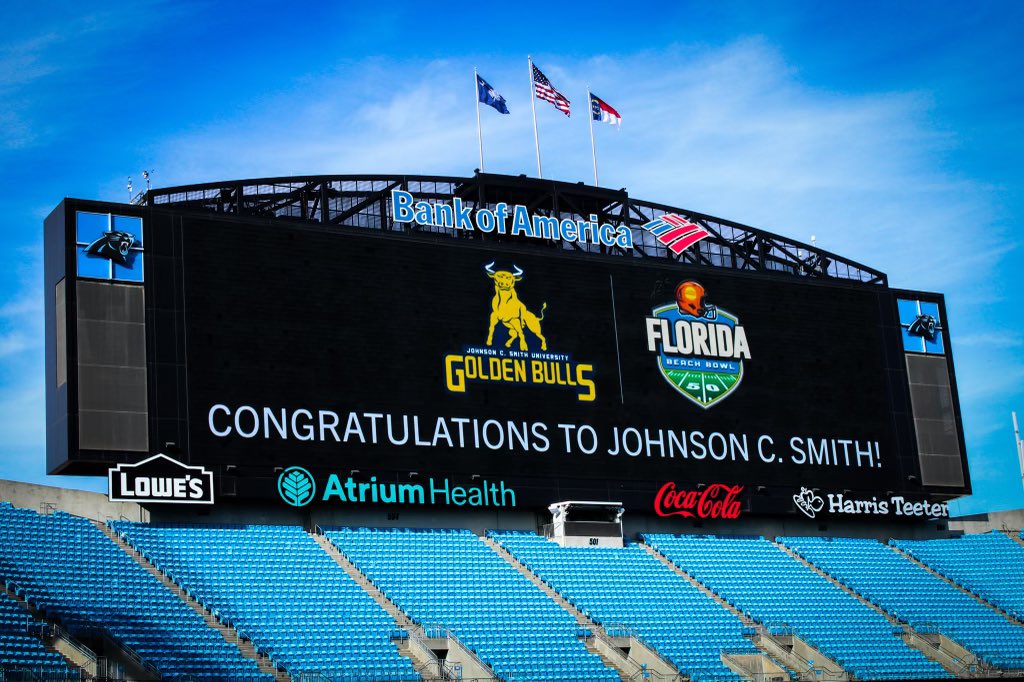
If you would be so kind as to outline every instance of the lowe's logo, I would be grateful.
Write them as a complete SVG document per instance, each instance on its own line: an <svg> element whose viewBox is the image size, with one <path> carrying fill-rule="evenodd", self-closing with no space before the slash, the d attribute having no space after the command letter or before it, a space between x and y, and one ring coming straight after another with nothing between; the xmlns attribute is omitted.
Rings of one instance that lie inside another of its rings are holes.
<svg viewBox="0 0 1024 682"><path fill-rule="evenodd" d="M214 504L213 473L200 466L188 466L163 454L158 454L135 464L122 464L108 470L108 499L112 502L162 503L185 504Z"/></svg>

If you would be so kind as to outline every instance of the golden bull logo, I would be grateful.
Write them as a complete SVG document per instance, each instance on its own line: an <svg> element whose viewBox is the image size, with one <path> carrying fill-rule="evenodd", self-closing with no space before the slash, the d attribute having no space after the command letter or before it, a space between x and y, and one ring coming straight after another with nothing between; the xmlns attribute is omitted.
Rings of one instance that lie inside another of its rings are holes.
<svg viewBox="0 0 1024 682"><path fill-rule="evenodd" d="M459 354L450 354L445 357L444 364L447 389L455 393L466 393L469 384L482 382L502 384L537 385L560 387L575 390L578 400L588 402L596 399L596 388L593 378L593 365L574 362L569 354L550 351L541 327L548 304L542 303L539 316L532 312L519 298L515 285L523 279L524 273L517 265L510 270L495 270L492 262L484 266L485 273L494 283L494 292L491 300L488 332L485 345L478 347L468 346ZM503 344L497 339L499 348L494 348L496 330L503 330L508 335Z"/></svg>
<svg viewBox="0 0 1024 682"><path fill-rule="evenodd" d="M524 326L541 341L541 350L547 350L547 343L541 331L541 324L547 304L542 304L540 317L531 313L519 299L515 289L515 284L522 279L523 271L514 265L514 272L493 270L494 261L484 267L488 275L495 283L495 292L492 302L492 310L486 344L491 347L495 328L500 321L509 331L509 337L505 345L508 349L518 337L520 351L526 351L528 348L524 332Z"/></svg>

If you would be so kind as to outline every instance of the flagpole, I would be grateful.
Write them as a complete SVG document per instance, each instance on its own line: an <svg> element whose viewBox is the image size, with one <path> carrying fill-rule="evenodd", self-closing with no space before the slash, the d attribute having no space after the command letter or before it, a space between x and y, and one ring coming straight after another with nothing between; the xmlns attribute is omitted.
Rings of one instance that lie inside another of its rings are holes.
<svg viewBox="0 0 1024 682"><path fill-rule="evenodd" d="M594 134L593 119L594 121L591 90L587 86L588 116L590 131L590 136L592 148L592 153L594 177L594 183L595 187L599 186L597 161L596 158L596 147Z"/></svg>
<svg viewBox="0 0 1024 682"><path fill-rule="evenodd" d="M480 113L479 78L477 69L474 65L474 83L475 89L476 111L480 167L480 172L484 172L484 162Z"/></svg>
<svg viewBox="0 0 1024 682"><path fill-rule="evenodd" d="M539 135L536 114L534 77L533 72L532 57L528 54L528 67L530 83L531 101L531 106L533 117L533 125L534 131L538 173L539 178L543 179L539 141Z"/></svg>

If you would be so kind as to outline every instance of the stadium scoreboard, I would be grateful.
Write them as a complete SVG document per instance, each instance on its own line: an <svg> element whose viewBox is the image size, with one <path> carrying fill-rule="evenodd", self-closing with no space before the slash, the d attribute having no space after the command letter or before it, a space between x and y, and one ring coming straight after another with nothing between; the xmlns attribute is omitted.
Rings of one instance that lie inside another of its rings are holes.
<svg viewBox="0 0 1024 682"><path fill-rule="evenodd" d="M104 475L112 467L164 457L212 473L219 502L273 497L294 504L404 504L536 508L564 499L616 500L627 508L687 516L757 513L944 515L943 501L970 491L942 295L889 288L886 284L773 270L712 267L698 258L643 257L634 251L667 235L690 235L683 254L714 250L719 224L677 211L659 211L643 224L578 210L571 221L519 198L530 181L496 177L489 191L508 198L469 201L389 186L340 225L290 215L213 211L183 201L130 206L66 199L46 221L48 466L50 473Z"/></svg>

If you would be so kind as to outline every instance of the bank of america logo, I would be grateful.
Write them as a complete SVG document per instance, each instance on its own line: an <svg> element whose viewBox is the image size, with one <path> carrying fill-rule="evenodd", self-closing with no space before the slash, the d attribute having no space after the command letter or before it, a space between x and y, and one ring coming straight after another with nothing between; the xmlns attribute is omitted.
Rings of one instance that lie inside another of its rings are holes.
<svg viewBox="0 0 1024 682"><path fill-rule="evenodd" d="M677 214L666 214L646 224L642 227L655 236L660 242L664 244L673 252L677 254L701 240L711 236L710 232L703 227L691 222Z"/></svg>

